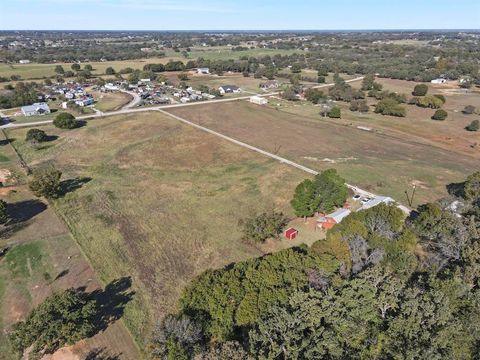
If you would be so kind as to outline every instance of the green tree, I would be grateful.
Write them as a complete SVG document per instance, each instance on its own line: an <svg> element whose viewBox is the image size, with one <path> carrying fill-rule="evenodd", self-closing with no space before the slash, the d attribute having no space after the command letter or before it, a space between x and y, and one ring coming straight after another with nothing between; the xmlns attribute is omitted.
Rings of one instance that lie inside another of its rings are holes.
<svg viewBox="0 0 480 360"><path fill-rule="evenodd" d="M185 81L189 80L188 75L188 73L181 72L183 73L178 74L178 76L177 76L179 80L184 81Z"/></svg>
<svg viewBox="0 0 480 360"><path fill-rule="evenodd" d="M105 74L108 75L114 75L116 73L113 67L107 67L105 71Z"/></svg>
<svg viewBox="0 0 480 360"><path fill-rule="evenodd" d="M315 188L314 184L310 179L306 179L297 186L295 190L291 205L295 212L295 215L301 217L307 217L311 216L315 213L317 206L314 202Z"/></svg>
<svg viewBox="0 0 480 360"><path fill-rule="evenodd" d="M270 238L278 238L287 224L288 220L282 212L270 211L272 212L265 212L248 218L243 221L243 239L248 241L252 240L256 242L262 242Z"/></svg>
<svg viewBox="0 0 480 360"><path fill-rule="evenodd" d="M425 96L428 92L428 86L424 84L417 84L414 88L413 93L411 93L415 96Z"/></svg>
<svg viewBox="0 0 480 360"><path fill-rule="evenodd" d="M438 110L437 109L432 117L433 120L440 120L442 121L446 119L448 115L448 114L445 110L441 109Z"/></svg>
<svg viewBox="0 0 480 360"><path fill-rule="evenodd" d="M10 341L14 350L20 355L28 348L32 346L33 354L38 355L44 352L49 354L66 345L71 345L80 340L93 335L95 328L94 324L96 312L96 302L88 297L85 293L72 289L52 295L30 313L25 320L15 324L12 331L9 335Z"/></svg>
<svg viewBox="0 0 480 360"><path fill-rule="evenodd" d="M341 109L339 107L335 106L333 107L332 107L328 113L328 117L333 118L341 118Z"/></svg>
<svg viewBox="0 0 480 360"><path fill-rule="evenodd" d="M291 72L295 74L300 73L301 73L301 65L297 63L296 63L291 66Z"/></svg>
<svg viewBox="0 0 480 360"><path fill-rule="evenodd" d="M379 113L383 115L387 115L401 117L405 117L406 115L406 109L402 106L400 105L398 101L392 98L385 98L377 103L375 107L375 113Z"/></svg>
<svg viewBox="0 0 480 360"><path fill-rule="evenodd" d="M54 198L58 197L61 193L61 181L60 181L62 173L58 170L53 167L42 167L33 171L33 176L29 183L29 188L35 195L39 197L43 196L49 198Z"/></svg>
<svg viewBox="0 0 480 360"><path fill-rule="evenodd" d="M478 171L468 176L464 184L464 195L467 200L475 200L480 199L480 171Z"/></svg>
<svg viewBox="0 0 480 360"><path fill-rule="evenodd" d="M366 75L365 75L363 80L362 81L361 89L364 91L367 91L372 90L375 82L375 75L373 74L368 74Z"/></svg>
<svg viewBox="0 0 480 360"><path fill-rule="evenodd" d="M92 65L88 64L87 63L84 67L84 70L92 72L90 71L93 71L93 69Z"/></svg>
<svg viewBox="0 0 480 360"><path fill-rule="evenodd" d="M348 196L348 189L343 178L339 175L335 169L328 169L315 176L314 182L315 194L315 199L314 204L318 206L316 210L328 213L328 212L332 211L337 207L343 206Z"/></svg>
<svg viewBox="0 0 480 360"><path fill-rule="evenodd" d="M78 127L79 123L78 122L72 114L68 113L59 113L55 118L53 122L54 126L61 129L73 129L77 127Z"/></svg>
<svg viewBox="0 0 480 360"><path fill-rule="evenodd" d="M60 65L56 65L55 68L55 70L54 70L56 74L63 75L65 72L64 68L62 68L64 67Z"/></svg>
<svg viewBox="0 0 480 360"><path fill-rule="evenodd" d="M9 217L7 204L4 200L0 199L0 224L5 224L7 221Z"/></svg>
<svg viewBox="0 0 480 360"><path fill-rule="evenodd" d="M476 119L477 120L473 120L466 128L466 130L471 131L478 131L480 128L480 121Z"/></svg>
<svg viewBox="0 0 480 360"><path fill-rule="evenodd" d="M76 63L74 63L71 65L71 69L74 71L79 71L81 67L80 68L80 64Z"/></svg>
<svg viewBox="0 0 480 360"><path fill-rule="evenodd" d="M28 130L26 136L25 141L29 141L42 142L46 141L48 138L46 133L45 132L45 131L38 129L34 128Z"/></svg>

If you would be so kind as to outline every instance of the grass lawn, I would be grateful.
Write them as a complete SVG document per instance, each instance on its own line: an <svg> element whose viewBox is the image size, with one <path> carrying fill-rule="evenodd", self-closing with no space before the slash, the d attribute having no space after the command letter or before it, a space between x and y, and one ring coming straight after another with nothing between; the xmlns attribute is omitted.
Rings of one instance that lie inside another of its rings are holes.
<svg viewBox="0 0 480 360"><path fill-rule="evenodd" d="M310 243L323 236L306 231L293 244L285 240L273 241L261 246L242 242L239 220L255 212L275 208L292 215L289 202L296 185L306 177L304 173L190 127L159 113L138 113L89 122L86 127L70 131L63 131L46 126L47 133L60 136L51 147L38 151L23 143L25 130L12 130L9 135L20 140L13 142L29 164L34 166L46 161L54 161L67 178L87 177L92 179L79 189L54 202L57 211L63 218L103 281L107 282L122 276L132 276L136 293L135 300L128 305L124 319L141 344L148 337L151 325L164 314L173 310L180 292L193 276L209 268L217 268L230 263L302 242Z"/></svg>
<svg viewBox="0 0 480 360"><path fill-rule="evenodd" d="M49 204L32 196L25 184L26 178L18 166L16 155L10 145L6 144L4 138L1 143L0 148L1 155L9 158L9 162L0 162L0 175L2 179L8 171L12 174L11 179L4 184L8 187L0 187L0 198L8 203L12 223L7 226L0 226L0 249L9 248L8 252L0 261L0 359L16 359L9 346L6 335L12 325L26 316L34 306L38 305L53 292L72 287L84 287L89 291L97 289L100 285L94 273L66 227ZM117 321L109 326L106 331L68 349L67 353L84 359L91 350L98 348L105 348L105 352L112 355L123 353L118 359L139 359L139 352L122 321Z"/></svg>
<svg viewBox="0 0 480 360"><path fill-rule="evenodd" d="M445 194L445 185L451 182L457 182L478 169L478 160L469 156L463 156L426 143L422 143L411 139L407 136L396 136L359 130L346 121L319 118L318 111L310 116L301 112L276 110L270 106L262 107L244 102L220 104L205 104L193 109L183 108L169 109L168 111L242 141L288 158L318 170L334 167L351 183L380 194L392 196L399 201L405 203L404 191L411 188L413 184L418 185L415 204L433 200ZM283 103L278 99L270 99L270 104L274 105ZM302 103L294 103L298 109L304 109Z"/></svg>
<svg viewBox="0 0 480 360"><path fill-rule="evenodd" d="M92 91L88 92L93 95L94 99L96 100L95 104L95 108L103 112L119 110L125 105L129 103L132 99L131 95L122 92L108 93L104 93Z"/></svg>

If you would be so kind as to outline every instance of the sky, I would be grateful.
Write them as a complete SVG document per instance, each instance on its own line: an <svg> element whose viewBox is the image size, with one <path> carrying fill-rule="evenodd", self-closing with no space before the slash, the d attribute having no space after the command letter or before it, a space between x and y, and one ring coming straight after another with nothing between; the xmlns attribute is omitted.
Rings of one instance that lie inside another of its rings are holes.
<svg viewBox="0 0 480 360"><path fill-rule="evenodd" d="M240 1L220 0L0 0L0 30L353 30L376 29L480 29L480 0L296 0L244 0Z"/></svg>

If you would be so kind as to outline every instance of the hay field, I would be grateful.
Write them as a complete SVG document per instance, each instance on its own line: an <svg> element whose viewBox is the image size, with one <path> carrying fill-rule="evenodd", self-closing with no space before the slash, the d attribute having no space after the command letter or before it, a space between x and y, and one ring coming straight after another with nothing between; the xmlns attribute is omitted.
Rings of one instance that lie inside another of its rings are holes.
<svg viewBox="0 0 480 360"><path fill-rule="evenodd" d="M215 268L276 249L269 244L263 248L243 243L238 221L253 212L271 208L282 209L291 216L289 202L295 187L306 175L301 172L189 127L159 113L142 113L89 122L86 127L70 131L63 131L50 127L44 127L48 134L60 136L43 150L35 150L23 142L25 130L10 131L9 135L17 140L13 143L31 166L52 160L64 173L65 178L91 178L81 188L54 202L57 211L63 218L104 283L123 276L132 276L136 294L134 300L128 304L124 319L140 344L149 336L150 326L165 313L173 310L180 292L192 277L208 268ZM286 245L279 242L279 248Z"/></svg>

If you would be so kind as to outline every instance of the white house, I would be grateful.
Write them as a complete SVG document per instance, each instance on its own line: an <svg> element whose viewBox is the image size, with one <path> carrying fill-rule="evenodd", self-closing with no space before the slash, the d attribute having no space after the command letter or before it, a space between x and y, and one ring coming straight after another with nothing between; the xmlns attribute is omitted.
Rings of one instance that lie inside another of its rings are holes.
<svg viewBox="0 0 480 360"><path fill-rule="evenodd" d="M219 91L222 95L226 93L240 93L241 91L241 90L238 86L232 85L226 85L219 87Z"/></svg>
<svg viewBox="0 0 480 360"><path fill-rule="evenodd" d="M114 83L107 83L104 85L104 89L107 91L118 91L119 89L119 87L118 86L113 84Z"/></svg>
<svg viewBox="0 0 480 360"><path fill-rule="evenodd" d="M75 101L76 104L82 107L94 104L94 100L92 97L88 96L85 96L80 98Z"/></svg>
<svg viewBox="0 0 480 360"><path fill-rule="evenodd" d="M266 98L258 96L254 96L250 97L249 101L254 104L261 105L265 105L269 102L268 101Z"/></svg>
<svg viewBox="0 0 480 360"><path fill-rule="evenodd" d="M365 210L376 206L382 203L389 204L394 202L394 200L392 198L384 196L377 196L369 200L364 203L363 204L360 210Z"/></svg>
<svg viewBox="0 0 480 360"><path fill-rule="evenodd" d="M430 82L433 84L443 84L447 83L447 80L443 78L437 78L439 79L435 79Z"/></svg>
<svg viewBox="0 0 480 360"><path fill-rule="evenodd" d="M21 110L24 116L28 116L41 115L48 114L51 112L49 107L47 103L34 103L34 104L22 107Z"/></svg>
<svg viewBox="0 0 480 360"><path fill-rule="evenodd" d="M30 60L26 59L22 59L24 60L20 60L19 63L22 64L29 64L30 62Z"/></svg>
<svg viewBox="0 0 480 360"><path fill-rule="evenodd" d="M209 69L209 68L204 67L202 68L198 68L197 71L198 74L202 74L205 75L210 74Z"/></svg>

